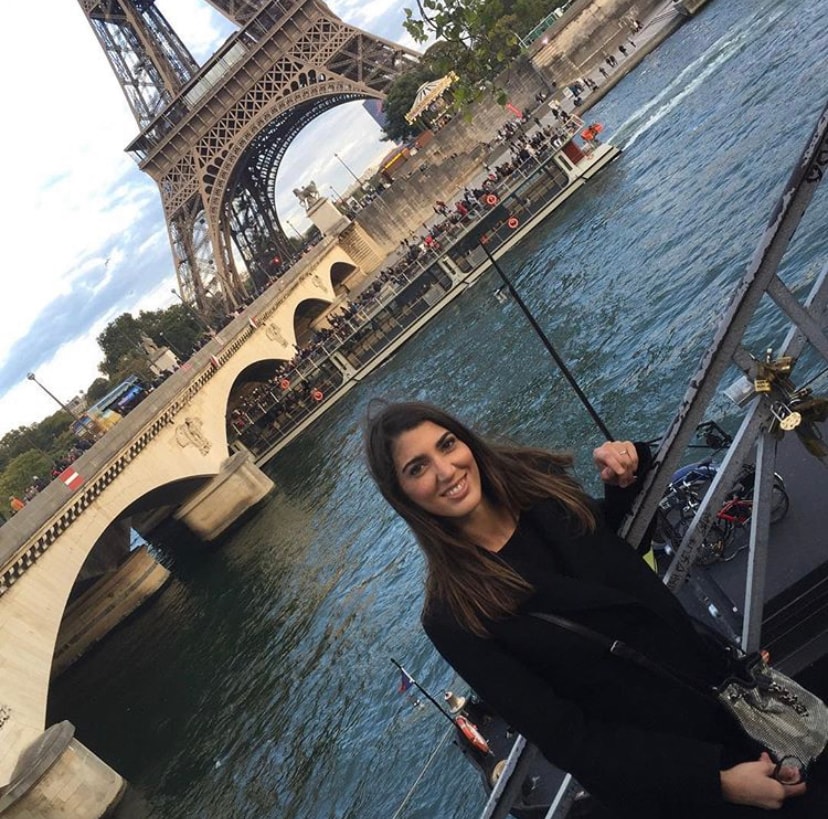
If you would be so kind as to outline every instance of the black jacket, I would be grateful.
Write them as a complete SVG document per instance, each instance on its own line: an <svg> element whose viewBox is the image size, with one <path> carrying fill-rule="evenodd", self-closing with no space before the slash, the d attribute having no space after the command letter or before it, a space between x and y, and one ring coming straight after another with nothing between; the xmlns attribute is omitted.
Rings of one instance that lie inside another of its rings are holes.
<svg viewBox="0 0 828 819"><path fill-rule="evenodd" d="M559 505L549 500L522 514L516 534L501 552L502 558L530 580L535 590L514 617L488 624L492 636L481 639L460 627L445 606L432 601L423 616L424 629L440 653L485 701L539 748L550 761L572 774L585 787L620 816L710 816L727 807L721 796L719 770L740 761L757 758L759 750L749 746L711 695L704 693L705 685L721 679L725 661L722 651L699 635L675 597L613 529L634 491L611 493L595 533L578 534ZM657 661L698 682L698 689L668 681L630 662L612 656L593 643L528 614L533 611L553 612L630 643ZM523 555L521 542L513 550L513 541L534 537L539 549L549 549L548 562Z"/></svg>

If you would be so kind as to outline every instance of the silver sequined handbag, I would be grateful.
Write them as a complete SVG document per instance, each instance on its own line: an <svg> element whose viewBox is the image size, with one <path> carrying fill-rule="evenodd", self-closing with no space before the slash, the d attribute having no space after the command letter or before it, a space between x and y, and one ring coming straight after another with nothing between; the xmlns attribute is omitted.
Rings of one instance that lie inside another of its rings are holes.
<svg viewBox="0 0 828 819"><path fill-rule="evenodd" d="M771 753L774 758L794 757L807 766L823 753L828 741L828 708L822 700L795 681L766 663L757 653L740 658L741 672L715 689L720 703L735 718L746 734Z"/></svg>

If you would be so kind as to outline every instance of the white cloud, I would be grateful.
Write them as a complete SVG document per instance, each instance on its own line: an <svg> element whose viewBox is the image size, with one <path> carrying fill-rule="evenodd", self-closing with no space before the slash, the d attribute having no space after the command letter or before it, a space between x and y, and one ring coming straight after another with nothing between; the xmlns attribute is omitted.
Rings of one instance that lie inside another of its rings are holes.
<svg viewBox="0 0 828 819"><path fill-rule="evenodd" d="M173 302L174 270L157 188L123 151L137 134L136 122L95 34L77 3L50 3L48 13L38 24L37 51L20 33L31 29L31 9L25 4L12 4L5 11L5 39L0 55L0 69L4 77L5 155L12 158L4 168L6 189L14 192L14 206L4 214L4 267L15 283L13 309L7 307L0 329L0 381L0 435L10 427L30 423L54 411L56 405L24 376L29 369L65 401L94 380L101 355L95 339L109 321L123 311L164 308ZM334 155L335 151L357 175L387 152L391 145L380 142L380 130L358 102L330 111L302 133L288 151L277 182L277 209L301 231L309 224L291 189L314 179L325 194L333 187L342 194L354 180ZM199 61L207 59L234 28L203 0L158 0L163 13ZM403 0L334 0L330 7L347 22L395 41L411 43L401 26Z"/></svg>

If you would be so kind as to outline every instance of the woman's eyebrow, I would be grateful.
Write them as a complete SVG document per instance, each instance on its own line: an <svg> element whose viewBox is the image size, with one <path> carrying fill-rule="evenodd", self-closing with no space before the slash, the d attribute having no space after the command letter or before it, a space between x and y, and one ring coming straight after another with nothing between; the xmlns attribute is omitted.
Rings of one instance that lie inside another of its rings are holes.
<svg viewBox="0 0 828 819"><path fill-rule="evenodd" d="M403 472L413 465L419 462L427 460L426 456L422 454L418 454L412 458L401 467L400 471Z"/></svg>

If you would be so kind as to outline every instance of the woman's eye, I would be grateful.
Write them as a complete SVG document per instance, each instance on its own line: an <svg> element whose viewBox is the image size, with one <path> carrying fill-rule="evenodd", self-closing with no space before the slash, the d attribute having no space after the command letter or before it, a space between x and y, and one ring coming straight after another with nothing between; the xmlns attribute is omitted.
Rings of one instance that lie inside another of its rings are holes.
<svg viewBox="0 0 828 819"><path fill-rule="evenodd" d="M444 451L448 451L454 448L456 444L456 438L452 437L443 439L441 449Z"/></svg>
<svg viewBox="0 0 828 819"><path fill-rule="evenodd" d="M421 474L424 468L424 464L418 463L411 466L408 471L411 477L416 477Z"/></svg>

